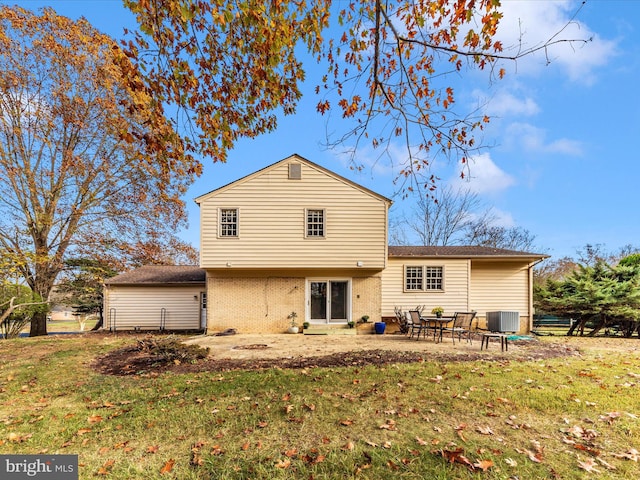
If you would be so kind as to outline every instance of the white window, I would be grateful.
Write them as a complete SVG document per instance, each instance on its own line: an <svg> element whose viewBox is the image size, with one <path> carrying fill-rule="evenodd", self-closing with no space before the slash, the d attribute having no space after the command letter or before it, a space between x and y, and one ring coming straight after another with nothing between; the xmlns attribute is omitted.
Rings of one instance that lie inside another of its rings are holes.
<svg viewBox="0 0 640 480"><path fill-rule="evenodd" d="M410 291L423 290L423 271L422 267L414 266L407 266L405 270L405 290Z"/></svg>
<svg viewBox="0 0 640 480"><path fill-rule="evenodd" d="M219 223L220 227L219 234L222 237L238 237L238 208L221 208L219 212Z"/></svg>
<svg viewBox="0 0 640 480"><path fill-rule="evenodd" d="M443 290L443 267L437 266L438 267L430 266L425 266L425 290Z"/></svg>
<svg viewBox="0 0 640 480"><path fill-rule="evenodd" d="M404 287L405 291L443 291L443 276L444 268L441 266L405 266L405 272Z"/></svg>
<svg viewBox="0 0 640 480"><path fill-rule="evenodd" d="M307 209L306 214L306 237L325 237L325 211L321 209Z"/></svg>

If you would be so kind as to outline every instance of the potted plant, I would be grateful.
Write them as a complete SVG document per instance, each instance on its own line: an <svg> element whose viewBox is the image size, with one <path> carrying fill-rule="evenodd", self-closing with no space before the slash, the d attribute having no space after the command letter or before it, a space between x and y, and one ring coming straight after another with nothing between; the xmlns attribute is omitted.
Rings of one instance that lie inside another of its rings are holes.
<svg viewBox="0 0 640 480"><path fill-rule="evenodd" d="M437 306L432 309L431 313L436 315L437 318L441 318L444 312L444 310L441 306Z"/></svg>
<svg viewBox="0 0 640 480"><path fill-rule="evenodd" d="M294 311L289 314L287 318L290 320L290 325L287 331L289 333L298 333L299 329L296 321L297 315L298 314Z"/></svg>
<svg viewBox="0 0 640 480"><path fill-rule="evenodd" d="M348 327L350 328L354 328L355 326L355 322L352 320L351 320L347 322Z"/></svg>
<svg viewBox="0 0 640 480"><path fill-rule="evenodd" d="M370 317L367 315L363 315L361 318L361 322L363 323L367 323Z"/></svg>
<svg viewBox="0 0 640 480"><path fill-rule="evenodd" d="M309 328L310 323L306 321L304 322L303 323L303 330L305 330Z"/></svg>

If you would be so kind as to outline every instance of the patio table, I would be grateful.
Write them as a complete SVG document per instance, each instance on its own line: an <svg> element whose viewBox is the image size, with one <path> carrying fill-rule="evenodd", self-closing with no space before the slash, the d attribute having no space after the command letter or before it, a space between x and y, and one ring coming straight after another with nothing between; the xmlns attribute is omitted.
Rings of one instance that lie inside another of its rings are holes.
<svg viewBox="0 0 640 480"><path fill-rule="evenodd" d="M438 342L442 341L443 330L446 325L454 320L455 316L443 316L439 317L433 316L428 316L426 317L421 317L421 321L422 320L434 326L434 341ZM439 340L435 339L438 335Z"/></svg>

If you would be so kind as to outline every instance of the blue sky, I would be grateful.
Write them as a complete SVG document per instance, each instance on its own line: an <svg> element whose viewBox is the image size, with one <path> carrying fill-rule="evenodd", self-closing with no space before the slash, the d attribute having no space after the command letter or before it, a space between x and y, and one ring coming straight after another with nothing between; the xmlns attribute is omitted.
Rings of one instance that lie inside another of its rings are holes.
<svg viewBox="0 0 640 480"><path fill-rule="evenodd" d="M492 120L482 140L491 147L473 159L469 177L464 186L476 192L487 207L491 207L502 225L524 227L536 236L536 245L554 257L572 255L587 243L604 245L608 251L629 244L640 246L640 228L638 155L635 144L640 135L640 0L588 0L575 19L561 34L566 38L593 38L584 46L562 45L507 65L506 79L491 83L484 74L466 72L456 87L458 108L464 110L486 100ZM359 173L350 170L343 156L323 146L327 129L337 128L315 113L317 98L312 91L315 82L310 81L296 115L281 118L277 131L252 140L242 140L230 154L227 164L214 164L203 158L204 173L193 185L186 196L190 226L180 236L197 246L199 237L198 209L192 199L293 154L297 153L379 193L394 199L391 215L398 215L411 206L409 201L394 197L394 171L391 166L374 162L372 152L363 150L358 153L359 160L370 167ZM524 45L537 45L563 28L580 5L580 1L507 0L502 2L504 15L498 35L505 46L516 44L522 31ZM99 29L117 38L121 38L123 27L135 28L135 22L118 0L24 0L4 2L34 9L47 5L72 18L83 16ZM459 165L438 161L432 166L443 185L458 183ZM308 77L313 77L313 65L308 65ZM391 150L400 156L403 150L399 147Z"/></svg>

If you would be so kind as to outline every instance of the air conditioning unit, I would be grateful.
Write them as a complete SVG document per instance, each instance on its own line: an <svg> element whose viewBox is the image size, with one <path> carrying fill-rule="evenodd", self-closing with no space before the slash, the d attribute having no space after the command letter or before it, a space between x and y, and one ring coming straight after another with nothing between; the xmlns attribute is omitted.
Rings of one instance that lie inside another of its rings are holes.
<svg viewBox="0 0 640 480"><path fill-rule="evenodd" d="M518 332L520 328L520 317L519 312L513 311L495 311L486 313L487 327L489 331L496 332Z"/></svg>

